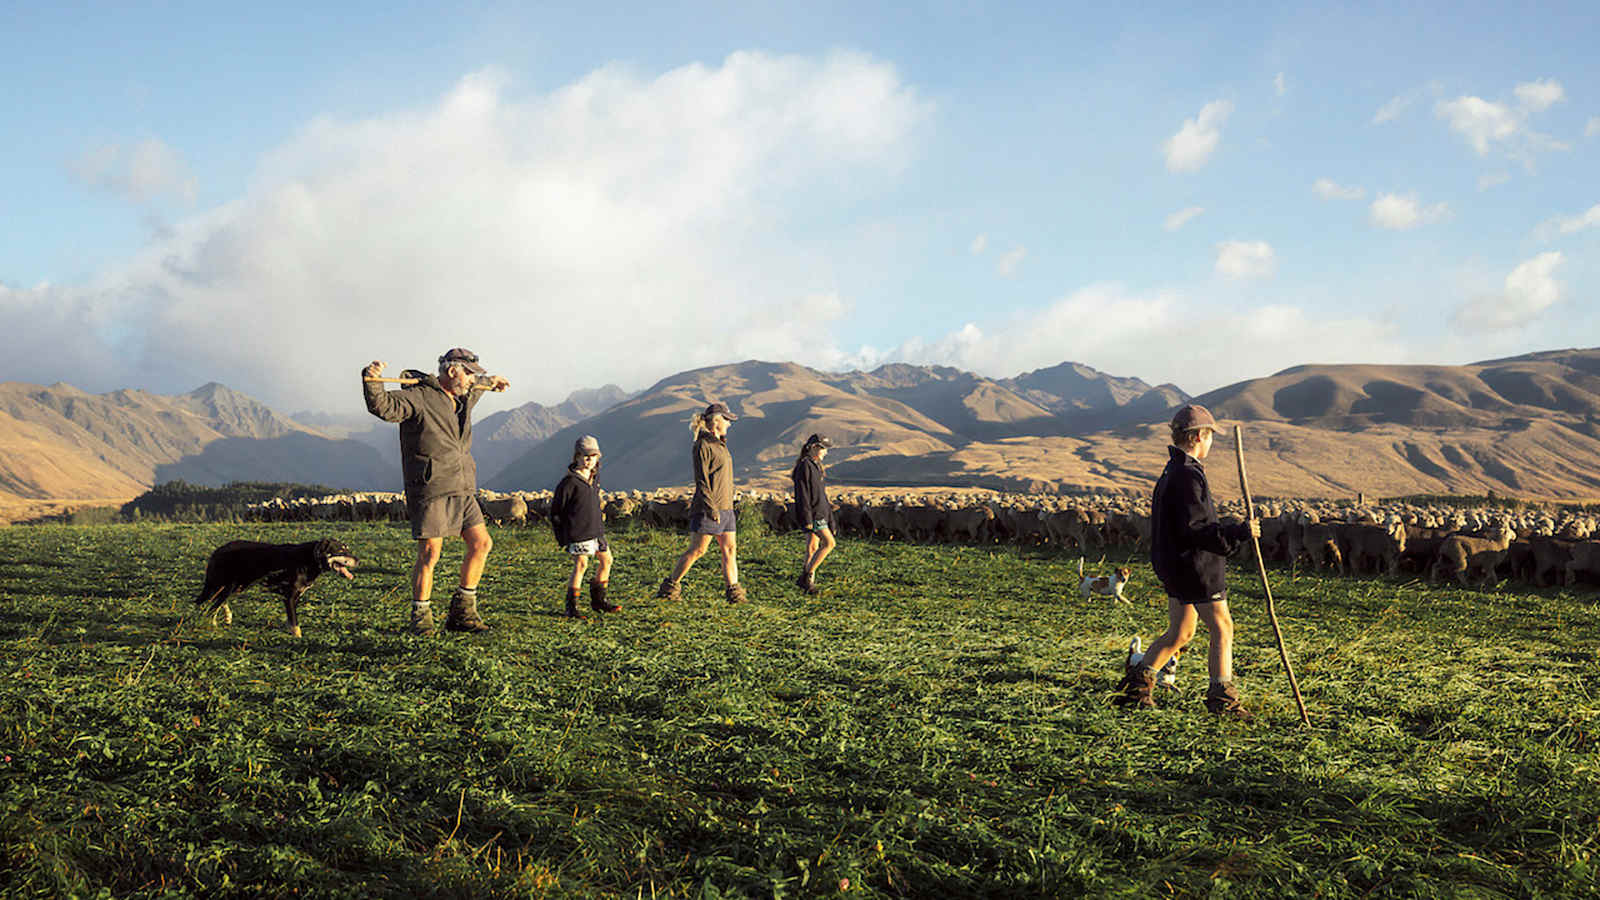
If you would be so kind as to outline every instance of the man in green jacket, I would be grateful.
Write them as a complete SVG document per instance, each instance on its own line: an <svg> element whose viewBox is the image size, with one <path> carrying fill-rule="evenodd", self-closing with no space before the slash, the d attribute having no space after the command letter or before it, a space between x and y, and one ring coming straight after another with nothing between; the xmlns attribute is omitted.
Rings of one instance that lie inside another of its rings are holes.
<svg viewBox="0 0 1600 900"><path fill-rule="evenodd" d="M476 495L476 467L471 455L471 412L482 389L502 391L510 384L503 376L488 376L473 352L457 347L440 356L437 376L414 370L405 371L402 390L389 391L378 381L387 363L375 361L362 370L365 403L370 413L388 422L398 423L407 510L417 548L412 574L413 606L409 631L423 636L434 633L430 602L434 570L446 536L459 533L467 545L458 587L452 598L446 621L448 631L480 632L489 628L476 611L476 588L492 545Z"/></svg>

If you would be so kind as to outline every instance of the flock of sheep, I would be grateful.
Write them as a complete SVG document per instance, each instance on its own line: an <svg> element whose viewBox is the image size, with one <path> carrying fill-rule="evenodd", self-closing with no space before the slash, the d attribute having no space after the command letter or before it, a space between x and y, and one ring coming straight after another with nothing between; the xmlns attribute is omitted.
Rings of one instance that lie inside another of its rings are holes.
<svg viewBox="0 0 1600 900"><path fill-rule="evenodd" d="M1349 574L1410 572L1425 578L1486 586L1510 578L1537 586L1600 583L1600 545L1595 517L1582 511L1533 508L1484 510L1406 503L1297 500L1258 503L1265 559ZM1057 546L1090 555L1148 547L1150 526L1146 504L1127 497L1028 495L982 493L908 494L842 492L835 497L835 529L843 536L922 542L999 543ZM404 521L407 511L402 494L366 492L252 504L245 518L263 521ZM604 510L608 522L631 520L670 530L687 528L689 497L682 492L607 492ZM479 499L489 520L506 525L542 524L547 520L551 491L502 493L480 490ZM755 508L773 531L792 529L788 495L755 491L742 494L745 509ZM1243 518L1243 503L1230 500L1219 505L1223 517Z"/></svg>

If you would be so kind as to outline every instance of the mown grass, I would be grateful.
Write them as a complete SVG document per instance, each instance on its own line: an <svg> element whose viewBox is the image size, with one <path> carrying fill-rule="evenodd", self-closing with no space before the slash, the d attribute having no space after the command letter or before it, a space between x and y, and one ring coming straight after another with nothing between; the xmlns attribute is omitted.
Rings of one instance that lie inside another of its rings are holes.
<svg viewBox="0 0 1600 900"><path fill-rule="evenodd" d="M747 527L739 538L750 605L727 607L711 555L690 572L681 603L648 600L684 539L639 528L613 534L622 614L577 624L555 617L567 564L544 529L499 530L480 601L495 630L483 636L404 637L411 542L401 526L341 524L45 527L0 529L0 849L0 884L7 895L632 896L1065 896L1578 896L1595 894L1600 831L1596 604L1588 595L1438 590L1408 582L1275 576L1274 592L1314 726L1300 727L1248 567L1232 572L1239 678L1255 722L1217 721L1201 712L1203 635L1179 671L1184 693L1153 713L1123 713L1107 705L1129 634L1155 635L1165 620L1147 565L1136 564L1132 611L1076 596L1076 557L1035 550L845 542L823 571L824 596L806 599L792 587L799 540ZM235 602L236 625L217 630L191 613L206 555L225 539L308 540L334 532L364 559L356 581L319 580L298 641L271 629L282 608L259 592ZM445 585L461 551L456 541L439 569Z"/></svg>

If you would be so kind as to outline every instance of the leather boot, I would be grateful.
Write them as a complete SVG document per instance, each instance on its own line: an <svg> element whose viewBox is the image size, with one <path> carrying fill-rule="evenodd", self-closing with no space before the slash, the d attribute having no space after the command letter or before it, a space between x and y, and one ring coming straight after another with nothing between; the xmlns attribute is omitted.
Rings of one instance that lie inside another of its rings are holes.
<svg viewBox="0 0 1600 900"><path fill-rule="evenodd" d="M729 604L740 604L747 601L747 597L744 588L740 584L731 585L726 588L726 599Z"/></svg>
<svg viewBox="0 0 1600 900"><path fill-rule="evenodd" d="M480 618L476 609L476 593L464 593L458 590L452 598L445 626L447 630L461 632L481 632L489 630L490 626Z"/></svg>
<svg viewBox="0 0 1600 900"><path fill-rule="evenodd" d="M411 634L421 636L431 636L434 632L434 623L430 604L420 604L414 603L412 609L408 630Z"/></svg>
<svg viewBox="0 0 1600 900"><path fill-rule="evenodd" d="M579 588L569 586L566 596L564 616L573 619L582 619L586 617L578 607L577 603L579 595Z"/></svg>
<svg viewBox="0 0 1600 900"><path fill-rule="evenodd" d="M1155 672L1148 666L1138 665L1129 669L1117 688L1124 692L1115 698L1112 702L1119 707L1140 709L1154 708L1153 690L1155 682Z"/></svg>
<svg viewBox="0 0 1600 900"><path fill-rule="evenodd" d="M1204 701L1207 711L1216 715L1222 715L1245 720L1253 719L1253 714L1245 708L1233 683L1229 682L1214 682L1209 685Z"/></svg>
<svg viewBox="0 0 1600 900"><path fill-rule="evenodd" d="M618 605L607 602L606 599L607 584L592 580L589 585L590 601L591 608L597 612L610 613L620 612L622 608Z"/></svg>
<svg viewBox="0 0 1600 900"><path fill-rule="evenodd" d="M662 581L655 598L659 600L675 601L681 599L681 591L679 583L667 578Z"/></svg>

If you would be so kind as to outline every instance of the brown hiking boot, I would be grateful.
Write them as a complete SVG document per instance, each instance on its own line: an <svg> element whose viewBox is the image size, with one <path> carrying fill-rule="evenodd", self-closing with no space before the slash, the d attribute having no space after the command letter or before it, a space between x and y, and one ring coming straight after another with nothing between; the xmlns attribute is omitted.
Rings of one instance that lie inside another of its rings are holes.
<svg viewBox="0 0 1600 900"><path fill-rule="evenodd" d="M1128 669L1124 677L1116 688L1124 692L1112 700L1118 707L1143 709L1155 707L1153 692L1155 681L1155 672L1148 666L1139 665Z"/></svg>
<svg viewBox="0 0 1600 900"><path fill-rule="evenodd" d="M607 613L621 612L622 606L610 603L606 600L607 584L594 581L590 581L589 590L591 600L590 604L592 609L598 612Z"/></svg>
<svg viewBox="0 0 1600 900"><path fill-rule="evenodd" d="M662 600L675 601L681 599L681 591L679 583L668 578L663 580L654 599Z"/></svg>
<svg viewBox="0 0 1600 900"><path fill-rule="evenodd" d="M452 598L445 625L446 629L450 631L475 633L489 630L490 626L480 618L476 609L476 599L475 592L465 593L458 591Z"/></svg>
<svg viewBox="0 0 1600 900"><path fill-rule="evenodd" d="M820 593L815 581L814 573L808 571L804 571L796 578L796 585L802 592L810 596L814 596Z"/></svg>
<svg viewBox="0 0 1600 900"><path fill-rule="evenodd" d="M747 597L744 588L740 584L731 585L726 588L726 599L729 604L740 604L747 601Z"/></svg>
<svg viewBox="0 0 1600 900"><path fill-rule="evenodd" d="M431 636L434 632L434 623L430 605L413 603L408 632L414 635L423 636Z"/></svg>
<svg viewBox="0 0 1600 900"><path fill-rule="evenodd" d="M1209 685L1204 701L1207 711L1216 715L1223 715L1244 720L1250 720L1254 715L1245 708L1233 683L1229 682L1214 682Z"/></svg>

